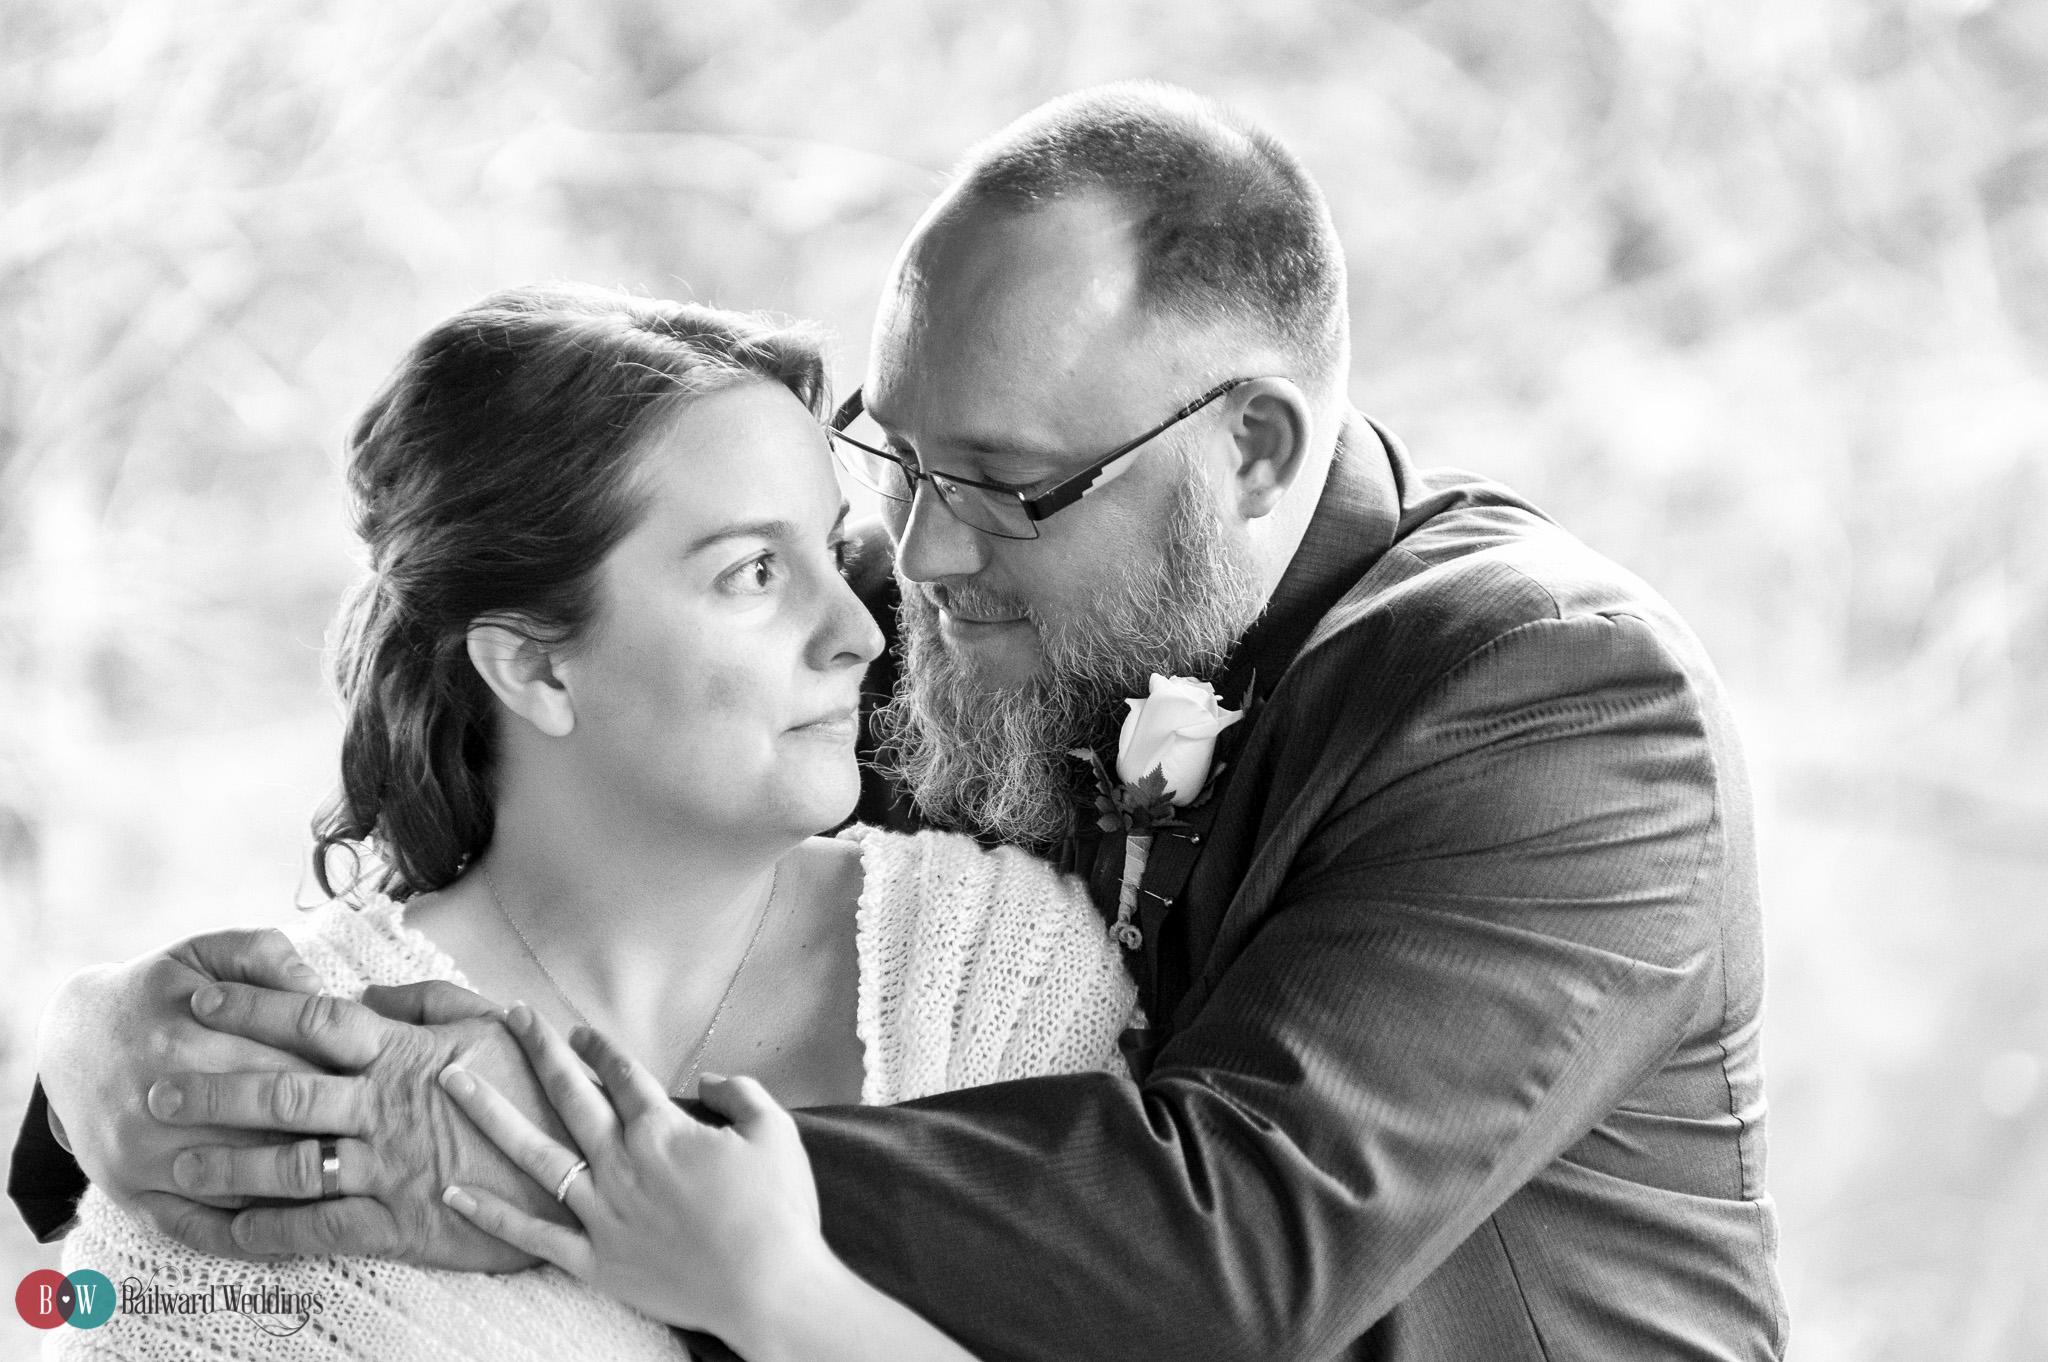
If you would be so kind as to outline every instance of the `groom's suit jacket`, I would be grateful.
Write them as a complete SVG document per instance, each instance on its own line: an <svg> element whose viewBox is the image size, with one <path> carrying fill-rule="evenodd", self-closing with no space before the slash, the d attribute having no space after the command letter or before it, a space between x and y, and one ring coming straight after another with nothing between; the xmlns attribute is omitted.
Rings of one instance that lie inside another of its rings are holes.
<svg viewBox="0 0 2048 1362"><path fill-rule="evenodd" d="M1304 544L1218 687L1230 699L1255 675L1266 701L1230 770L1192 872L1169 910L1151 915L1135 969L1150 1018L1168 1037L1142 1081L1092 1073L947 1093L903 1106L799 1112L831 1242L862 1274L938 1323L982 1358L1387 1359L1773 1358L1782 1355L1786 1322L1775 1274L1775 1213L1764 1187L1760 920L1744 764L1716 677L1697 640L1659 596L1502 487L1456 471L1418 471L1392 437L1358 417L1350 424ZM872 785L863 809L879 820L905 804Z"/></svg>
<svg viewBox="0 0 2048 1362"><path fill-rule="evenodd" d="M1503 488L1461 473L1416 470L1395 441L1359 418L1350 425L1310 529L1262 619L1242 641L1221 689L1232 699L1253 675L1267 701L1243 741L1184 889L1149 911L1136 972L1150 1019L1165 1036L1142 1080L1088 1073L954 1092L895 1107L799 1112L831 1243L855 1268L988 1359L1615 1359L1779 1357L1786 1324L1774 1273L1775 1212L1766 1193L1759 1032L1762 961L1748 794L1733 728L1701 645L1660 598ZM84 1179L47 1132L37 1091L9 1187L39 1234L65 1222ZM903 805L875 784L862 807L878 821ZM888 619L886 562L874 560L872 604ZM869 678L878 695L891 684L887 658Z"/></svg>

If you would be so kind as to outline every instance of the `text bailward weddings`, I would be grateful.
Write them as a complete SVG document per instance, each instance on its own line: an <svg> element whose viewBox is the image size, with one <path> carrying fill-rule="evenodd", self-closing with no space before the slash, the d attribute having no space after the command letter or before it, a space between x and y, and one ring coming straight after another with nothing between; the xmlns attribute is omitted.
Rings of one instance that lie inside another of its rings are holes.
<svg viewBox="0 0 2048 1362"><path fill-rule="evenodd" d="M325 1308L320 1293L290 1290L278 1283L251 1288L239 1283L215 1283L191 1291L171 1290L130 1276L119 1284L119 1309L124 1313L153 1314L208 1314L223 1312L243 1314L264 1331L280 1337L296 1332ZM257 1316L293 1316L293 1322L263 1320Z"/></svg>

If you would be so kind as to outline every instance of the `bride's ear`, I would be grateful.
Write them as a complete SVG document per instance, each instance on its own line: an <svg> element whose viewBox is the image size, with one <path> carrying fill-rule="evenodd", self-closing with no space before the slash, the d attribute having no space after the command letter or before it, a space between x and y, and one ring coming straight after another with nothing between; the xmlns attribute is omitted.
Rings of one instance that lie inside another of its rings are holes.
<svg viewBox="0 0 2048 1362"><path fill-rule="evenodd" d="M575 718L571 694L556 673L551 650L525 633L503 623L480 619L469 626L466 649L474 667L502 704L550 738L567 736L574 728Z"/></svg>

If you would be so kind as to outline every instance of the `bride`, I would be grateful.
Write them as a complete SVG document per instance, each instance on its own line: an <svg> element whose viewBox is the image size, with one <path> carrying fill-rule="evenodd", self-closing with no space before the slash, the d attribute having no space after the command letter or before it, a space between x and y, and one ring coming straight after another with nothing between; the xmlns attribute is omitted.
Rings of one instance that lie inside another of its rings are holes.
<svg viewBox="0 0 2048 1362"><path fill-rule="evenodd" d="M329 994L442 979L517 1004L506 1012L560 1121L538 1130L479 1076L451 1065L440 1081L469 1115L567 1209L560 1224L529 1219L484 1187L449 1187L443 1198L482 1229L555 1265L496 1277L446 1273L372 1259L228 1260L187 1250L94 1188L66 1245L63 1263L139 1289L103 1326L56 1331L58 1357L467 1358L680 1357L688 1347L667 1325L712 1333L748 1359L965 1356L948 1338L840 1265L822 1239L808 1166L784 1105L902 1101L942 1088L1119 1065L1116 1044L1135 994L1084 890L1024 854L941 833L812 835L842 822L855 804L859 684L883 639L842 575L846 515L821 427L823 363L809 334L745 315L574 286L503 292L444 322L417 344L356 425L348 473L372 573L345 608L336 666L346 713L339 796L316 826L317 873L334 898L292 933ZM358 1189L378 1150L338 1137L224 1155L297 1167L332 1196ZM225 1287L302 1303L297 1315L150 1310L150 1301ZM660 1152L685 1142L718 1175L713 1193L674 1181ZM220 1171L188 1151L178 1175L197 1190ZM677 1234L683 1222L722 1227L714 1243ZM696 1097L713 1121L692 1117L670 1097Z"/></svg>

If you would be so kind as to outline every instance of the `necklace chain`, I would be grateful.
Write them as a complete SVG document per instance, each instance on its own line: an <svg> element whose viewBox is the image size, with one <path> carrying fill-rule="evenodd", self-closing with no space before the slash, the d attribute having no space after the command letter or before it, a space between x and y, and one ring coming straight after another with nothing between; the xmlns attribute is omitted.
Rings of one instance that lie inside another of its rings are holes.
<svg viewBox="0 0 2048 1362"><path fill-rule="evenodd" d="M671 1095L683 1091L697 1078L705 1053L759 939L773 904L779 873L779 864L772 873L768 889L739 962L722 991L709 1022L691 1053L687 1070L679 1081L669 1084ZM584 1027L594 1029L587 1016L570 996L543 960L519 924L503 906L487 866L477 866L493 910L510 927L526 954L562 1002Z"/></svg>

